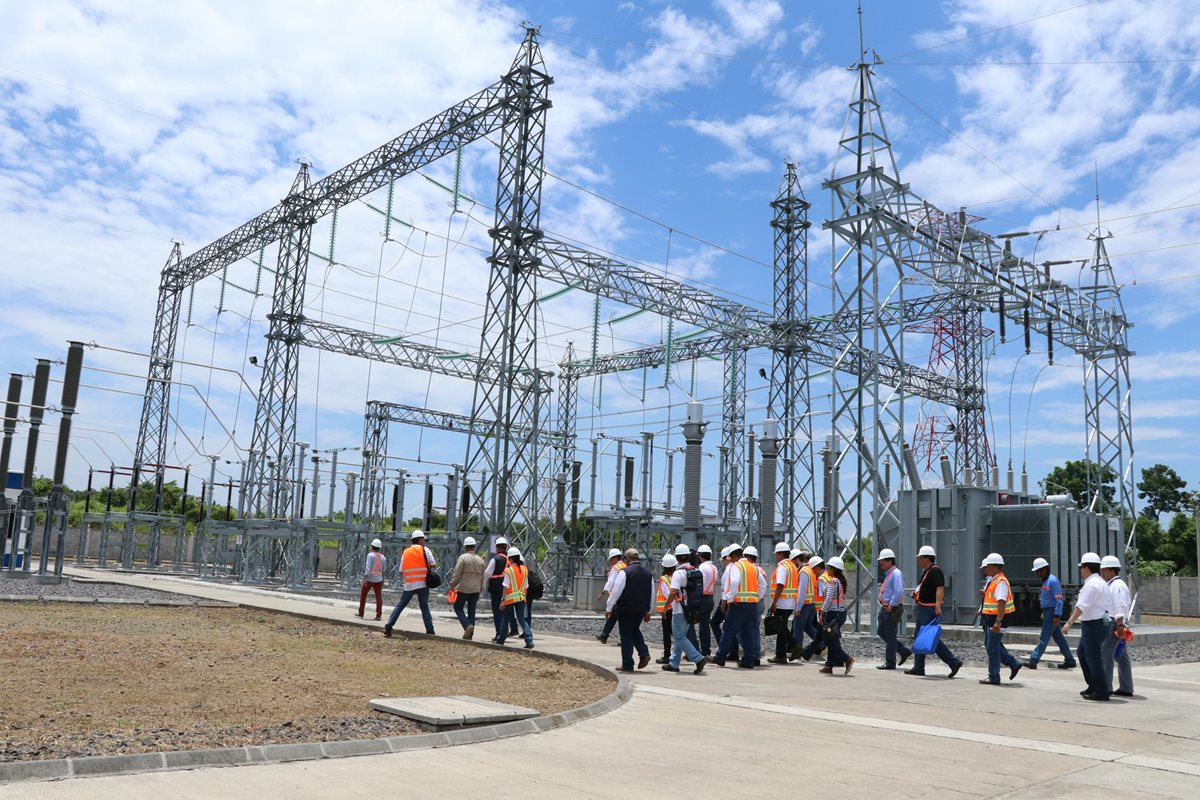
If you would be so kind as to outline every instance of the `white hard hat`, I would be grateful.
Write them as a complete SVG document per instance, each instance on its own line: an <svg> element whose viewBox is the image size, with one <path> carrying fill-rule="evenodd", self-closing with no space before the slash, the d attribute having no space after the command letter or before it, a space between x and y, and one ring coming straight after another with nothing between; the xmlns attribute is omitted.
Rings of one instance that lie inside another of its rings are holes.
<svg viewBox="0 0 1200 800"><path fill-rule="evenodd" d="M889 559L894 560L897 559L893 550L889 548L883 548L879 553L877 560L885 560Z"/></svg>
<svg viewBox="0 0 1200 800"><path fill-rule="evenodd" d="M836 557L831 557L827 563L829 567L836 568L840 570L844 570L844 564L843 560L839 557L835 556Z"/></svg>
<svg viewBox="0 0 1200 800"><path fill-rule="evenodd" d="M777 553L788 553L791 549L789 545L785 542L780 542L775 545L774 552Z"/></svg>
<svg viewBox="0 0 1200 800"><path fill-rule="evenodd" d="M814 568L823 564L824 560L819 556L813 555L809 560L806 565L811 568Z"/></svg>
<svg viewBox="0 0 1200 800"><path fill-rule="evenodd" d="M464 547L473 547L477 545L477 543L474 537L469 536L464 539L463 544Z"/></svg>
<svg viewBox="0 0 1200 800"><path fill-rule="evenodd" d="M706 544L703 544L698 547L696 552L701 554L705 554L712 555L712 550L710 546Z"/></svg>
<svg viewBox="0 0 1200 800"><path fill-rule="evenodd" d="M1093 552L1086 552L1081 558L1078 566L1089 565L1099 565L1101 562L1101 557L1097 554Z"/></svg>
<svg viewBox="0 0 1200 800"><path fill-rule="evenodd" d="M505 537L501 536L496 538L495 542L495 546L507 546L509 543Z"/></svg>
<svg viewBox="0 0 1200 800"><path fill-rule="evenodd" d="M798 557L802 555L802 551L798 549L792 549L789 553L789 559L793 559Z"/></svg>
<svg viewBox="0 0 1200 800"><path fill-rule="evenodd" d="M731 543L726 549L727 553L731 555L732 553L737 552L744 552L743 546L739 543Z"/></svg>
<svg viewBox="0 0 1200 800"><path fill-rule="evenodd" d="M1036 572L1041 569L1049 567L1049 564L1047 560L1039 557L1033 561L1031 572Z"/></svg>
<svg viewBox="0 0 1200 800"><path fill-rule="evenodd" d="M608 558L610 559L614 557L619 557L623 555L622 551L615 548L613 548L608 551Z"/></svg>
<svg viewBox="0 0 1200 800"><path fill-rule="evenodd" d="M511 547L507 552L507 556L510 558L521 558L521 553L519 549L515 547Z"/></svg>
<svg viewBox="0 0 1200 800"><path fill-rule="evenodd" d="M410 539L425 538L425 533L419 529L414 531L410 535Z"/></svg>
<svg viewBox="0 0 1200 800"><path fill-rule="evenodd" d="M382 548L382 541L378 538L374 538L371 543L371 547L378 548Z"/></svg>
<svg viewBox="0 0 1200 800"><path fill-rule="evenodd" d="M686 556L690 555L692 551L688 545L680 543L682 544L677 545L674 551L675 556Z"/></svg>
<svg viewBox="0 0 1200 800"><path fill-rule="evenodd" d="M723 548L720 552L720 557L723 559L729 556L731 550L731 546L727 545L727 546Z"/></svg>
<svg viewBox="0 0 1200 800"><path fill-rule="evenodd" d="M1121 569L1121 562L1116 556L1110 555L1105 555L1101 561L1101 567L1109 569Z"/></svg>
<svg viewBox="0 0 1200 800"><path fill-rule="evenodd" d="M748 557L758 558L758 552L756 547L752 546L748 546L743 549L743 554Z"/></svg>
<svg viewBox="0 0 1200 800"><path fill-rule="evenodd" d="M668 553L663 556L661 563L661 565L665 568L677 567L678 562L674 555Z"/></svg>
<svg viewBox="0 0 1200 800"><path fill-rule="evenodd" d="M1001 555L993 552L988 554L981 562L981 568L989 565L998 566L1003 566L1005 562Z"/></svg>
<svg viewBox="0 0 1200 800"><path fill-rule="evenodd" d="M923 557L936 558L936 551L931 545L925 545L920 548L918 552L918 557Z"/></svg>

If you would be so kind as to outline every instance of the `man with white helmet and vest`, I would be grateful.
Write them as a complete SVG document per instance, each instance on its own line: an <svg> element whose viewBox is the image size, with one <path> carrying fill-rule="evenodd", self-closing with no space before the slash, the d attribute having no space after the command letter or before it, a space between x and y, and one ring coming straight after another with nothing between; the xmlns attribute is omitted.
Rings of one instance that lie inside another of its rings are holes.
<svg viewBox="0 0 1200 800"><path fill-rule="evenodd" d="M786 664L788 653L792 650L793 642L790 631L790 622L795 613L799 595L799 568L792 560L790 547L785 541L775 545L776 564L772 580L772 594L768 615L778 620L778 632L776 636L775 656L767 661L777 664Z"/></svg>
<svg viewBox="0 0 1200 800"><path fill-rule="evenodd" d="M678 562L674 554L668 553L661 558L662 571L656 581L655 602L655 612L660 618L664 651L662 657L655 661L659 664L664 665L669 663L672 643L673 623L673 610L669 602L671 579Z"/></svg>
<svg viewBox="0 0 1200 800"><path fill-rule="evenodd" d="M703 576L703 596L699 612L698 619L700 650L705 657L712 657L712 629L711 625L715 604L714 598L719 575L716 565L712 561L713 552L710 546L702 543L696 551L700 562L698 568Z"/></svg>
<svg viewBox="0 0 1200 800"><path fill-rule="evenodd" d="M473 638L475 624L477 603L483 587L485 565L481 557L475 554L477 543L474 537L468 536L463 541L464 551L457 561L448 588L456 593L453 609L464 631L463 638L469 640Z"/></svg>
<svg viewBox="0 0 1200 800"><path fill-rule="evenodd" d="M713 662L723 667L736 642L741 641L741 657L738 667L752 668L758 648L758 607L762 595L760 589L760 571L750 560L743 558L743 547L739 544L733 544L728 554L730 563L723 578L722 606L726 616L721 638Z"/></svg>
<svg viewBox="0 0 1200 800"><path fill-rule="evenodd" d="M726 618L726 604L720 601L716 606L711 621L710 626L714 637L713 640L718 646L723 636L723 624ZM721 554L720 595L724 596L727 584L731 575L730 570L732 562L730 555L734 548L735 544L730 544L721 550ZM737 660L740 654L736 640L735 639L730 656Z"/></svg>
<svg viewBox="0 0 1200 800"><path fill-rule="evenodd" d="M1009 681L1013 680L1021 669L1022 663L1008 652L1003 643L1003 631L1007 624L1006 618L1013 614L1015 607L1010 583L1004 573L1004 559L999 553L989 553L983 560L980 567L987 579L983 594L981 617L988 660L988 677L980 680L981 684L1000 685L1000 667L1002 663L1010 668Z"/></svg>
<svg viewBox="0 0 1200 800"><path fill-rule="evenodd" d="M926 545L919 549L917 561L922 570L922 576L912 595L916 604L915 630L914 640L923 627L941 618L945 591L945 576L936 562L936 552L932 546ZM940 639L936 651L937 656L951 669L948 678L954 678L962 666L962 662L949 648L944 639ZM924 676L926 656L920 653L914 653L914 666L904 672L909 675Z"/></svg>
<svg viewBox="0 0 1200 800"><path fill-rule="evenodd" d="M743 558L754 564L759 576L758 586L759 590L759 601L757 609L757 617L753 633L755 645L753 653L753 666L761 666L762 646L762 619L766 612L767 604L767 598L770 593L770 583L766 570L758 563L759 555L756 547L752 545L743 548Z"/></svg>
<svg viewBox="0 0 1200 800"><path fill-rule="evenodd" d="M494 553L487 563L484 573L490 598L495 632L495 638L500 636L502 625L506 620L506 615L502 606L503 593L502 588L504 573L507 563L507 553L509 545L505 537L501 536L496 538L493 545ZM514 627L508 629L507 636L518 635L514 620Z"/></svg>
<svg viewBox="0 0 1200 800"><path fill-rule="evenodd" d="M820 628L817 624L817 613L823 601L825 584L824 574L825 570L824 560L820 556L801 553L802 564L799 577L799 602L793 628L794 648L789 657L793 660L803 658L806 662L822 648ZM803 638L806 634L809 638L809 646L804 646Z"/></svg>
<svg viewBox="0 0 1200 800"><path fill-rule="evenodd" d="M1130 655L1126 639L1131 608L1131 594L1128 586L1120 576L1121 566L1120 560L1115 555L1105 555L1101 561L1101 576L1107 583L1111 598L1110 613L1112 622L1110 635L1106 636L1101 652L1106 685L1112 689L1114 664L1117 668L1118 678L1117 688L1111 692L1117 696L1128 697L1133 696L1133 686ZM1116 651L1119 644L1124 641L1127 646L1121 647L1121 654L1117 656Z"/></svg>
<svg viewBox="0 0 1200 800"><path fill-rule="evenodd" d="M875 668L882 670L895 670L898 664L902 666L911 654L909 648L898 640L898 629L903 616L904 596L903 575L896 565L896 554L889 548L883 548L876 559L884 571L878 594L879 609L876 634L885 644L885 663ZM900 658L897 663L897 652Z"/></svg>
<svg viewBox="0 0 1200 800"><path fill-rule="evenodd" d="M429 589L427 585L428 571L437 565L432 550L425 546L425 533L418 529L411 534L411 545L403 551L401 562L403 581L401 598L392 611L383 629L385 636L390 637L394 626L400 614L408 604L413 596L417 597L426 634L433 635L434 631L429 602Z"/></svg>
<svg viewBox="0 0 1200 800"><path fill-rule="evenodd" d="M601 600L607 595L611 596L617 575L627 566L622 559L622 553L619 549L613 548L608 551L609 570L607 574L606 582L601 592L597 597L597 601ZM595 637L603 644L607 644L608 638L616 624L616 617L612 615L606 615L606 619L601 633Z"/></svg>
<svg viewBox="0 0 1200 800"><path fill-rule="evenodd" d="M508 627L517 626L522 630L526 649L533 649L534 645L529 616L526 612L526 605L528 601L528 569L523 563L520 551L515 547L509 549L506 554L507 564L504 570L502 585L503 598L501 604L505 611L506 617L501 626L501 635L494 639L494 643L502 645L506 642Z"/></svg>
<svg viewBox="0 0 1200 800"><path fill-rule="evenodd" d="M1093 552L1083 554L1078 565L1083 584L1076 598L1071 618L1061 627L1065 636L1076 621L1081 623L1080 642L1077 649L1078 662L1086 684L1081 696L1090 701L1110 701L1111 687L1106 680L1102 654L1105 638L1111 634L1110 610L1112 606L1110 589L1101 575L1101 557Z"/></svg>
<svg viewBox="0 0 1200 800"><path fill-rule="evenodd" d="M376 609L375 620L380 620L382 616L382 588L384 572L386 567L386 558L381 551L382 543L380 539L376 538L371 542L371 549L366 558L362 587L361 587L359 608L356 617L364 617L366 600L369 591L374 593Z"/></svg>
<svg viewBox="0 0 1200 800"><path fill-rule="evenodd" d="M1040 589L1040 606L1042 617L1042 626L1039 641L1025 664L1026 668L1035 669L1052 638L1062 654L1064 661L1058 665L1058 669L1070 669L1076 666L1076 659L1061 629L1061 619L1064 602L1064 593L1060 580L1052 574L1048 560L1039 557L1034 560L1032 570L1042 582Z"/></svg>

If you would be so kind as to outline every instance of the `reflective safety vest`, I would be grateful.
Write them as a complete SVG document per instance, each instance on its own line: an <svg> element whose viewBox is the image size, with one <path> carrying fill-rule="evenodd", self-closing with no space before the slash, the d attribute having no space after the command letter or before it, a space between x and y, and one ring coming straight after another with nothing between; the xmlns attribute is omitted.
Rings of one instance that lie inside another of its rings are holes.
<svg viewBox="0 0 1200 800"><path fill-rule="evenodd" d="M670 586L671 576L659 576L655 602L655 612L662 614L667 610L667 600L670 594L671 588Z"/></svg>
<svg viewBox="0 0 1200 800"><path fill-rule="evenodd" d="M798 598L799 592L799 570L795 564L789 560L783 560L784 567L787 572L786 580L780 595L781 599L793 599Z"/></svg>
<svg viewBox="0 0 1200 800"><path fill-rule="evenodd" d="M735 562L733 566L739 570L740 576L740 585L731 602L738 603L759 603L759 568L754 564L743 558Z"/></svg>
<svg viewBox="0 0 1200 800"><path fill-rule="evenodd" d="M999 616L1000 610L1000 603L996 595L996 588L1001 582L1008 590L1008 596L1005 603L1004 614L1012 614L1015 610L1015 604L1012 597L1011 587L1007 577L1001 572L990 580L985 590L982 611L983 615Z"/></svg>
<svg viewBox="0 0 1200 800"><path fill-rule="evenodd" d="M385 558L380 552L370 552L367 557L367 572L368 576L382 578L384 572Z"/></svg>
<svg viewBox="0 0 1200 800"><path fill-rule="evenodd" d="M803 605L811 605L816 603L818 599L817 577L810 566L805 565L798 572L807 575L807 581L805 595L802 601Z"/></svg>
<svg viewBox="0 0 1200 800"><path fill-rule="evenodd" d="M525 602L527 595L527 582L528 568L522 565L512 564L505 569L505 574L508 579L509 585L501 604L506 606L518 602Z"/></svg>
<svg viewBox="0 0 1200 800"><path fill-rule="evenodd" d="M429 568L424 550L424 545L413 544L405 549L402 556L401 566L404 583L424 582L427 578Z"/></svg>
<svg viewBox="0 0 1200 800"><path fill-rule="evenodd" d="M827 572L823 572L818 579L818 590L816 600L819 603L823 602L826 592L831 581L841 583L829 576Z"/></svg>

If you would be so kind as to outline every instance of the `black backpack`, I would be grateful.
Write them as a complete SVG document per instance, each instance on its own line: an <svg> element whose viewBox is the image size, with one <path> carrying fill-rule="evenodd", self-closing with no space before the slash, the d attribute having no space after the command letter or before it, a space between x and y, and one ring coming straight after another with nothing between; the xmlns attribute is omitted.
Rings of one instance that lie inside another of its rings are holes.
<svg viewBox="0 0 1200 800"><path fill-rule="evenodd" d="M688 569L685 586L686 590L683 604L686 609L699 608L703 601L703 593L704 577L702 572L698 568L692 567Z"/></svg>
<svg viewBox="0 0 1200 800"><path fill-rule="evenodd" d="M531 570L528 573L527 599L531 601L542 599L544 595L544 583L536 573Z"/></svg>

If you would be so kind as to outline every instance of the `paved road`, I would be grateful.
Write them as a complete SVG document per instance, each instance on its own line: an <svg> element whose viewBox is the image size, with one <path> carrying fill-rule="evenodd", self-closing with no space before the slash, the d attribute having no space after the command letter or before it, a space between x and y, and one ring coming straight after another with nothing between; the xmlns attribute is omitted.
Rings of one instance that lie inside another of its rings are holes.
<svg viewBox="0 0 1200 800"><path fill-rule="evenodd" d="M1078 700L1079 672L1024 671L1015 682L997 688L978 685L979 670L968 667L954 681L875 671L872 664L859 664L849 677L818 675L816 665L791 665L752 671L711 668L702 676L647 671L635 677L635 696L624 708L601 717L544 734L439 750L295 763L0 786L0 800L155 798L327 798L380 792L430 797L481 796L504 784L506 793L524 798L645 798L662 791L667 765L686 765L698 791L727 800L775 793L761 777L775 770L792 785L831 779L839 798L890 796L1054 798L1117 796L1124 798L1196 797L1200 789L1200 663L1143 668L1136 670L1137 698L1097 705ZM349 606L155 576L121 576L130 583L274 609L352 620ZM616 649L577 639L536 636L538 648L614 665ZM400 626L416 629L420 618L407 610Z"/></svg>

